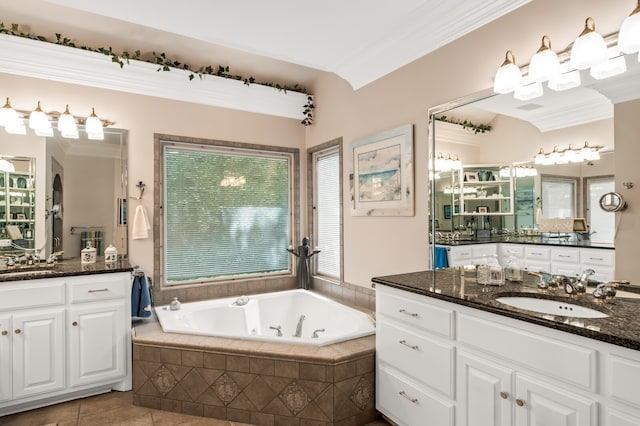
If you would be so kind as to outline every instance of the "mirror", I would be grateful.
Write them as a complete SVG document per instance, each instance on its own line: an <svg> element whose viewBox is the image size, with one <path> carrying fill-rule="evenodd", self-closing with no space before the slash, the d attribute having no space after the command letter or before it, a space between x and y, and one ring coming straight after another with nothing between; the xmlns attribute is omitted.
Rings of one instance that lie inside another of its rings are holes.
<svg viewBox="0 0 640 426"><path fill-rule="evenodd" d="M51 137L40 137L30 132L26 135L0 134L1 154L13 160L22 159L19 173L26 174L24 183L20 178L14 181L15 189L8 190L9 202L4 208L7 214L16 216L17 223L0 221L0 237L5 242L10 240L28 248L42 249L41 256L47 256L52 253L63 251L62 259L78 258L87 241L91 241L100 256L108 245L112 243L123 257L127 256L126 202L127 198L127 130L106 128L104 140L88 140L85 132L80 132L80 139L63 138L57 132ZM0 216L2 216L2 198L0 194ZM7 225L16 225L20 234L15 233L16 229ZM0 189L3 180L0 172ZM26 167L31 171L22 172ZM8 230L12 230L13 235L9 235Z"/></svg>
<svg viewBox="0 0 640 426"><path fill-rule="evenodd" d="M453 236L472 240L478 237L476 230L489 230L493 233L507 235L537 235L568 234L573 240L583 238L595 247L613 247L615 232L615 216L602 210L599 204L600 197L615 190L615 137L620 121L614 121L614 104L640 99L640 65L634 55L626 58L627 72L621 75L599 81L589 76L588 70L581 72L582 86L557 93L544 85L543 97L527 100L517 100L512 94L496 95L488 91L430 109L430 229L432 242ZM581 150L585 143L600 155L575 163L564 156ZM541 164L536 161L541 149L545 153L560 157L561 164ZM462 170L438 167L438 160L461 160ZM492 179L481 181L479 172L492 173ZM587 223L587 232L574 228L576 224Z"/></svg>

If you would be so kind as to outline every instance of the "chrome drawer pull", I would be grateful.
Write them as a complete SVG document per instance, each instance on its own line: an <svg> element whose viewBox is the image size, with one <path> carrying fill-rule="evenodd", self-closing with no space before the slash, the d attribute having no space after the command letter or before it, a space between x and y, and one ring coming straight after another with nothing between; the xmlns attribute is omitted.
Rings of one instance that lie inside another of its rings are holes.
<svg viewBox="0 0 640 426"><path fill-rule="evenodd" d="M414 313L410 312L403 308L402 308L398 310L400 311L398 312L414 317L418 318L417 317L419 316L418 313Z"/></svg>
<svg viewBox="0 0 640 426"><path fill-rule="evenodd" d="M419 346L417 345L411 345L406 342L406 340L402 339L404 340L400 340L399 343L408 347L414 350L418 350L419 348Z"/></svg>
<svg viewBox="0 0 640 426"><path fill-rule="evenodd" d="M594 257L590 258L590 260L595 260L602 261L605 259L601 258L592 258Z"/></svg>
<svg viewBox="0 0 640 426"><path fill-rule="evenodd" d="M109 289L107 288L102 288L104 289L88 290L88 293L103 292L109 291Z"/></svg>
<svg viewBox="0 0 640 426"><path fill-rule="evenodd" d="M560 255L562 254L558 255L558 257L565 258L569 258L572 256L566 255Z"/></svg>
<svg viewBox="0 0 640 426"><path fill-rule="evenodd" d="M417 398L412 398L407 395L404 391L400 391L399 394L410 401L411 402L415 404L419 403Z"/></svg>

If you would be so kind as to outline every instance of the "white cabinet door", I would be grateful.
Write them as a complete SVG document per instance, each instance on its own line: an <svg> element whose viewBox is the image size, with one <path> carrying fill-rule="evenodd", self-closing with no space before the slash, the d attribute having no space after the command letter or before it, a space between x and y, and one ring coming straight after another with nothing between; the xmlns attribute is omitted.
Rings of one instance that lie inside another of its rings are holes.
<svg viewBox="0 0 640 426"><path fill-rule="evenodd" d="M467 353L460 352L458 358L458 367L457 371L459 411L457 417L457 426L508 426L512 424L511 414L514 403L511 386L513 370L498 365Z"/></svg>
<svg viewBox="0 0 640 426"><path fill-rule="evenodd" d="M70 386L77 386L124 377L126 373L125 322L125 307L121 301L111 302L93 303L71 308L69 312L69 350Z"/></svg>
<svg viewBox="0 0 640 426"><path fill-rule="evenodd" d="M596 402L586 398L555 387L547 383L542 382L520 375L516 375L516 418L515 426L596 426L597 419Z"/></svg>
<svg viewBox="0 0 640 426"><path fill-rule="evenodd" d="M64 389L65 368L64 323L64 308L33 313L17 314L13 316L12 344L13 348L13 373L14 399Z"/></svg>
<svg viewBox="0 0 640 426"><path fill-rule="evenodd" d="M12 388L13 384L11 362L11 343L12 339L11 332L11 322L9 316L0 316L0 401L10 400L12 397Z"/></svg>

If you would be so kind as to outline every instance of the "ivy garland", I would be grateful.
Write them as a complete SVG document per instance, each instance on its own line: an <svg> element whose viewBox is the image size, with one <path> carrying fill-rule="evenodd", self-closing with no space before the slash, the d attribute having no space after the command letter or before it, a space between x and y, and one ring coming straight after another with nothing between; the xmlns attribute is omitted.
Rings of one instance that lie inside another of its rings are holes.
<svg viewBox="0 0 640 426"><path fill-rule="evenodd" d="M49 40L43 36L21 31L18 24L11 24L11 28L5 27L4 22L0 22L0 34L4 34L36 40L99 53L111 57L111 61L117 64L122 68L132 60L138 60L159 65L157 71L169 72L172 68L191 71L187 78L192 81L196 76L202 79L205 75L209 75L241 81L246 85L257 84L273 88L283 92L292 91L307 94L307 101L303 108L304 119L300 123L309 127L313 122L313 111L315 107L312 97L305 88L296 84L291 86L270 82L259 82L253 77L244 77L230 72L229 66L220 66L216 67L209 65L201 67L195 71L191 65L170 59L164 52L160 53L152 52L150 57L143 57L138 49L132 54L127 51L118 54L110 47L94 48L82 45L78 46L72 40L57 33L55 42Z"/></svg>
<svg viewBox="0 0 640 426"><path fill-rule="evenodd" d="M462 121L458 120L447 119L447 116L437 116L433 118L436 120L458 125L464 128L472 130L475 134L488 132L492 130L492 126L485 124L479 124L477 125L469 121L465 120Z"/></svg>

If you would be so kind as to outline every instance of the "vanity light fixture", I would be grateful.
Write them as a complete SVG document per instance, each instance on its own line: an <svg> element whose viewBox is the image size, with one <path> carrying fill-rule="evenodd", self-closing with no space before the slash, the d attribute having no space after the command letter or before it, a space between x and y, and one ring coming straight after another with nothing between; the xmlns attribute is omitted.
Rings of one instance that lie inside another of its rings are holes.
<svg viewBox="0 0 640 426"><path fill-rule="evenodd" d="M595 21L589 16L585 22L585 26L581 34L574 42L571 50L570 63L571 67L580 70L586 69L599 64L606 62L609 58L607 47L603 37L595 31Z"/></svg>
<svg viewBox="0 0 640 426"><path fill-rule="evenodd" d="M529 77L533 80L539 82L543 82L557 77L560 73L560 63L557 55L551 48L551 43L550 39L547 35L543 35L541 43L541 46L531 60L529 67Z"/></svg>
<svg viewBox="0 0 640 426"><path fill-rule="evenodd" d="M618 37L618 46L620 50L625 53L634 53L640 51L640 0L638 0L637 6L623 22L620 29Z"/></svg>
<svg viewBox="0 0 640 426"><path fill-rule="evenodd" d="M586 161L595 161L600 159L600 154L599 152L602 146L591 146L586 142L582 148L574 148L573 145L569 145L566 149L559 150L557 146L549 153L545 153L542 147L539 152L534 158L534 164L539 165L568 164L566 163L578 163Z"/></svg>
<svg viewBox="0 0 640 426"><path fill-rule="evenodd" d="M447 154L446 158L442 153L439 153L435 160L435 172L445 172L453 170L462 170L462 164L457 155L453 159L451 154Z"/></svg>
<svg viewBox="0 0 640 426"><path fill-rule="evenodd" d="M12 107L9 99L7 96L5 105L0 110L0 127L4 127L7 133L26 135L28 130L24 122L28 122L28 128L32 129L36 135L49 137L54 135L54 130L51 123L57 121L57 129L63 137L78 139L79 137L78 124L84 124L88 139L100 140L104 140L104 132L103 128L115 124L112 122L101 119L95 114L95 109L92 108L92 113L88 118L74 117L69 111L69 105L66 105L64 113L55 112L46 112L42 110L40 101L38 101L35 110L31 111L17 110Z"/></svg>
<svg viewBox="0 0 640 426"><path fill-rule="evenodd" d="M595 31L595 21L590 16L586 19L583 31L570 47L557 54L552 50L549 36L543 36L541 46L528 64L528 73L521 74L521 84L513 88L514 97L521 100L530 100L543 94L541 85L535 84L548 80L548 87L557 91L566 90L581 85L580 70L590 68L590 75L596 79L604 79L626 72L626 60L623 54L634 53L640 51L640 0L637 6L624 21L619 31L604 37ZM494 81L494 93L510 93L513 85L506 76L515 76L517 67L512 54L508 50L505 60L496 73ZM637 60L640 61L640 53Z"/></svg>

